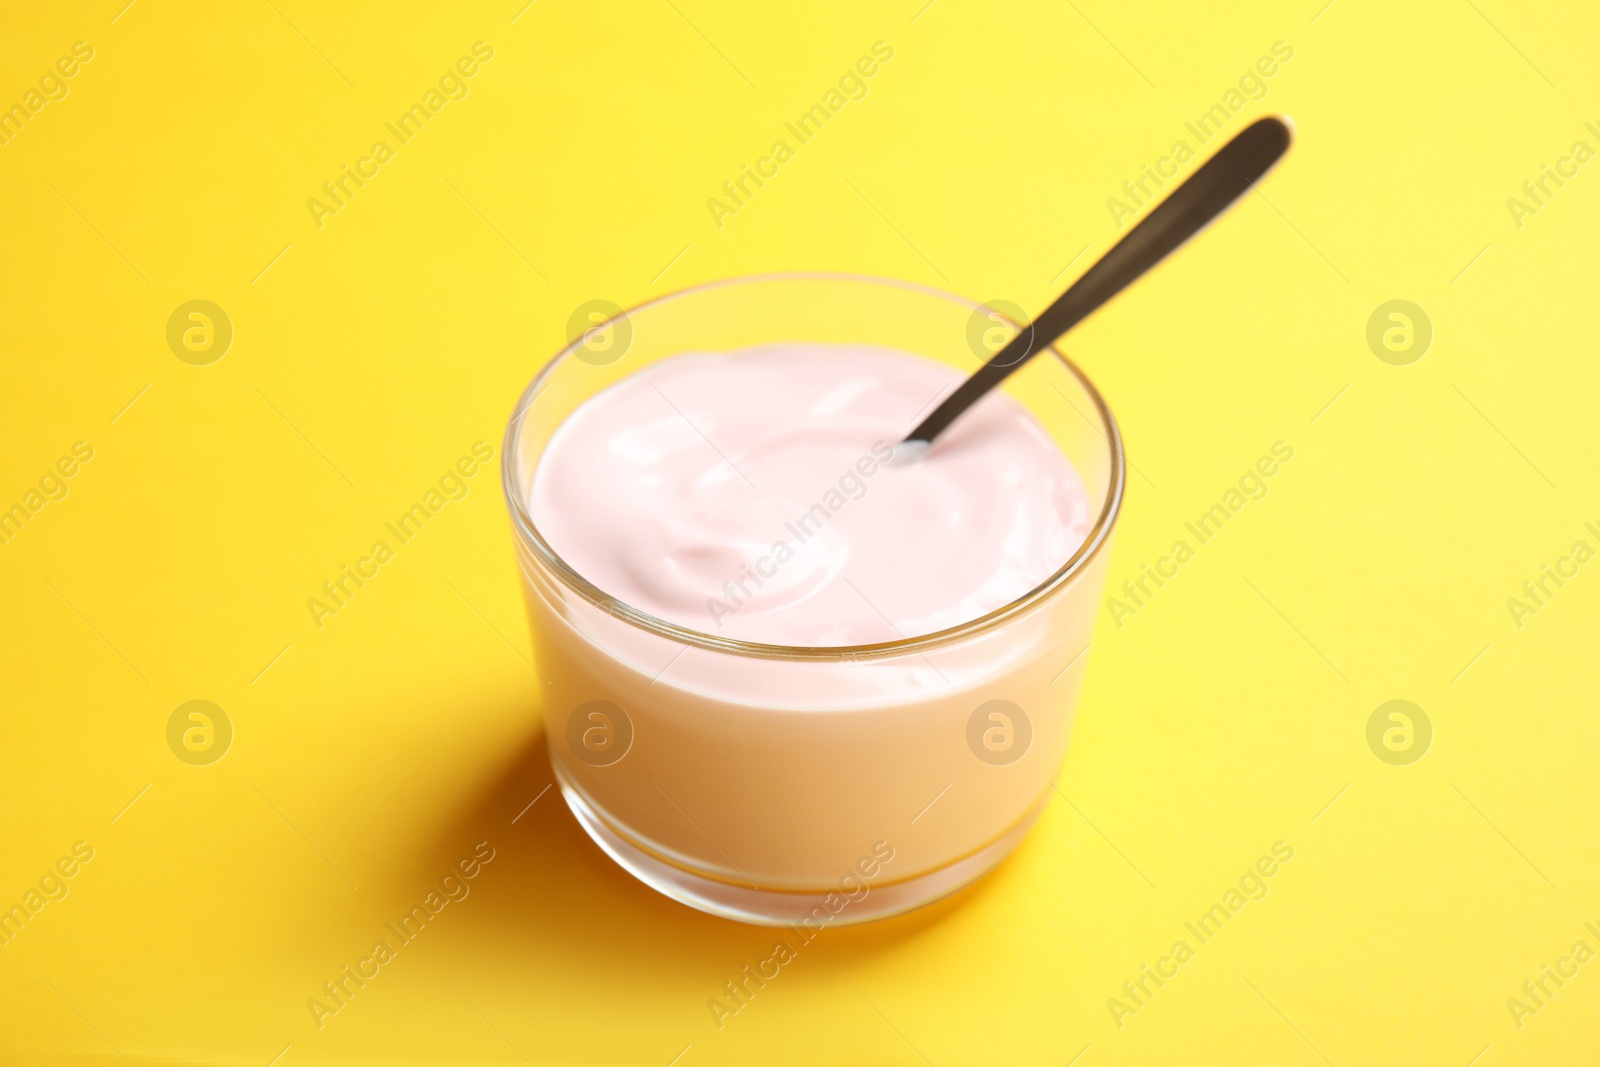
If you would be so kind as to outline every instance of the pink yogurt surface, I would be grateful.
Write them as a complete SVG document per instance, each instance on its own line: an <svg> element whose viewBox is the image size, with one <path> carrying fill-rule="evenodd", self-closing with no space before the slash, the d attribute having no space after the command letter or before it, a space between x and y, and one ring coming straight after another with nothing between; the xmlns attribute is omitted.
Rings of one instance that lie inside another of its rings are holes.
<svg viewBox="0 0 1600 1067"><path fill-rule="evenodd" d="M930 359L879 347L789 343L716 354L689 354L654 363L589 399L558 428L535 470L530 496L533 522L559 556L597 588L649 614L698 631L755 642L795 646L836 646L874 643L927 634L977 618L1023 596L1061 567L1084 541L1093 522L1090 503L1077 472L1031 413L1004 392L991 392L920 457L893 446L962 379L958 370Z"/></svg>

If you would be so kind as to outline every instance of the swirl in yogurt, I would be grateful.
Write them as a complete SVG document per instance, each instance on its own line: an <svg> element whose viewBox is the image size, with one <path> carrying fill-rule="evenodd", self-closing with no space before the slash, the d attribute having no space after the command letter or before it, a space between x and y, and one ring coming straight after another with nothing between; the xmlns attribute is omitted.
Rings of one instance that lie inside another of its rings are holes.
<svg viewBox="0 0 1600 1067"><path fill-rule="evenodd" d="M1094 519L1083 484L1063 452L1028 410L1001 390L984 397L923 456L893 455L906 430L962 379L956 368L905 352L866 346L789 343L714 354L689 354L654 363L587 400L556 430L534 473L530 496L533 522L556 553L598 589L648 614L698 631L760 643L812 647L868 644L924 635L975 619L1022 597L1063 566L1085 540Z"/></svg>

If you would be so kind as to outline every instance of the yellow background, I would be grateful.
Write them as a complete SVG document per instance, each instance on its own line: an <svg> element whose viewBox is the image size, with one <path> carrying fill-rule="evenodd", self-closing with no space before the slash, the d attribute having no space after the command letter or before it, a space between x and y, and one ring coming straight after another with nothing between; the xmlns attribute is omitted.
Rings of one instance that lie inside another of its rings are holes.
<svg viewBox="0 0 1600 1067"><path fill-rule="evenodd" d="M0 954L0 1058L7 1062L318 1063L1025 1063L1540 1064L1588 1062L1600 1024L1600 961L1517 1028L1505 1002L1600 921L1600 790L1594 785L1600 564L1591 563L1518 629L1505 602L1600 520L1592 320L1600 164L1590 163L1519 229L1505 203L1600 120L1593 10L1489 0L1202 5L895 3L778 6L685 0L325 6L294 0L216 5L112 1L8 8L0 35L0 104L17 100L79 39L96 55L0 154L6 245L0 267L0 505L11 506L79 439L96 454L1 553L0 905L16 901L79 839L96 855ZM1299 143L1264 190L1072 336L1068 347L1106 391L1136 463L1110 571L1115 585L1158 556L1277 439L1296 449L1271 486L1121 629L1103 611L1061 793L1019 853L972 889L906 918L825 933L719 1032L705 1005L774 935L695 913L640 886L589 844L553 790L516 818L550 780L499 474L488 470L320 631L304 604L479 439L495 447L514 399L588 299L630 304L704 280L789 268L863 271L1040 309L1118 235L1105 203L1281 39L1295 52L1229 130L1270 109L1294 116ZM471 890L319 1031L305 1004L480 839L497 849ZM704 203L880 39L896 52L854 101L719 230ZM479 39L496 50L469 87L320 230L305 205ZM1140 1012L1116 1027L1106 1004L1278 839L1295 859ZM1436 735L1420 763L1390 767L1367 749L1367 717L1391 698L1421 705ZM219 363L191 367L166 347L167 317L192 298L223 306L236 337ZM220 763L190 767L166 746L167 718L191 698L225 708L236 737ZM1368 315L1396 297L1425 308L1436 336L1419 363L1391 367L1366 346Z"/></svg>

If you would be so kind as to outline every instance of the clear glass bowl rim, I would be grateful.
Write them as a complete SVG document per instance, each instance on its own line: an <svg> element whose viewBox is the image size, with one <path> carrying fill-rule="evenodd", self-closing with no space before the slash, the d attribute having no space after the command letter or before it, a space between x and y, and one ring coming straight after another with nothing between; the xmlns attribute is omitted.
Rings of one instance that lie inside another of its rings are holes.
<svg viewBox="0 0 1600 1067"><path fill-rule="evenodd" d="M1090 378L1055 343L1047 349L1082 385L1100 419L1102 436L1110 452L1108 487L1103 505L1087 537L1064 565L1023 596L982 616L936 632L887 642L846 646L795 646L744 641L704 633L643 612L594 586L567 564L540 534L523 500L526 490L513 482L524 416L549 379L582 342L580 337L559 350L529 383L513 410L502 444L502 486L518 539L539 557L564 586L613 617L638 628L687 645L730 654L769 659L833 661L853 661L927 652L982 634L1031 609L1067 586L1105 546L1118 516L1125 490L1126 466L1120 430L1110 408ZM937 288L903 280L843 272L779 272L727 278L683 288L643 302L625 310L628 316L656 306L720 288L751 284L800 281L848 282L902 289L976 309L983 304Z"/></svg>

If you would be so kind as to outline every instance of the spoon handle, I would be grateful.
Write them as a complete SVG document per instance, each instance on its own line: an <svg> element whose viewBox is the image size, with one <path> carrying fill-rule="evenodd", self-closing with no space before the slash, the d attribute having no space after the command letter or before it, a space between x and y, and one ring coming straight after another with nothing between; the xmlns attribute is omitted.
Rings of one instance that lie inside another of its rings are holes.
<svg viewBox="0 0 1600 1067"><path fill-rule="evenodd" d="M930 442L971 405L1037 352L1048 346L1146 272L1225 211L1279 160L1291 144L1291 130L1283 119L1267 116L1248 126L1194 172L1030 324L1026 326L920 423L905 440Z"/></svg>

